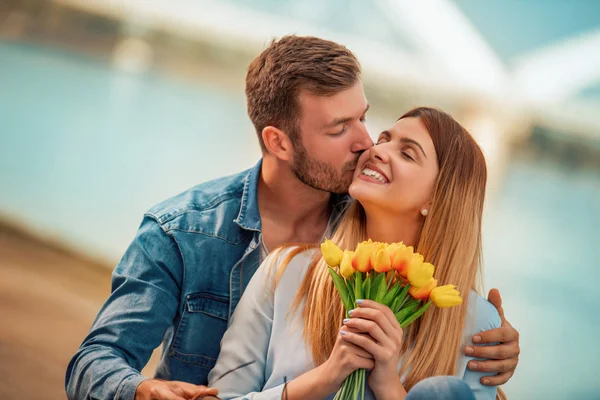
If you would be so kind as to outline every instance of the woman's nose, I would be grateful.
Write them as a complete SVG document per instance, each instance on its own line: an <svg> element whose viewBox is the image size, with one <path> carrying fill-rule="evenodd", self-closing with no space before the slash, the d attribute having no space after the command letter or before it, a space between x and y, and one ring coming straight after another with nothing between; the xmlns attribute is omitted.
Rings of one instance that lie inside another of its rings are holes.
<svg viewBox="0 0 600 400"><path fill-rule="evenodd" d="M383 149L382 145L374 145L370 150L371 154L371 158L380 162L387 163L389 162L389 158L386 151Z"/></svg>

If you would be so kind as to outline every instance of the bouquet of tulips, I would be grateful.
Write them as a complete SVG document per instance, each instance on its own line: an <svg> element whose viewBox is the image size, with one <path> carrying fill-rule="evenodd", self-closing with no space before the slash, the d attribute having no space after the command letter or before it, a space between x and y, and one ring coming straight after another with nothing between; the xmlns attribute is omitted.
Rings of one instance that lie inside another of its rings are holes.
<svg viewBox="0 0 600 400"><path fill-rule="evenodd" d="M413 246L405 246L402 242L389 244L369 240L359 244L354 251L342 250L333 242L326 239L321 245L322 254L346 312L346 318L350 310L356 308L358 299L369 299L388 306L395 315L398 322L403 329L420 317L432 304L441 308L448 308L462 303L462 298L454 285L437 286L437 280L433 278L435 266L424 261L423 256L413 250ZM366 382L366 371L361 369L354 372L347 377L334 399L363 399Z"/></svg>

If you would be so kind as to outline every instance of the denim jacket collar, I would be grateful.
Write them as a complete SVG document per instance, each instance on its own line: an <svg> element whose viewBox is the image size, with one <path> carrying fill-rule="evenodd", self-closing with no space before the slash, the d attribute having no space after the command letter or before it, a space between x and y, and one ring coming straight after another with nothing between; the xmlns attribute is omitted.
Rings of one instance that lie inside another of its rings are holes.
<svg viewBox="0 0 600 400"><path fill-rule="evenodd" d="M248 173L245 177L240 210L238 215L234 222L244 229L260 232L262 227L261 224L261 220L258 206L257 189L262 166L262 158Z"/></svg>

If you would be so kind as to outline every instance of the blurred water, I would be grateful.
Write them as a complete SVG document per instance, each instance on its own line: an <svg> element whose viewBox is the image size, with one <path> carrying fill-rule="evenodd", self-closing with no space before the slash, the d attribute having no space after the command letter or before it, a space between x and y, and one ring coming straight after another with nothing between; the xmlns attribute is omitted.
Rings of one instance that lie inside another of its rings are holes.
<svg viewBox="0 0 600 400"><path fill-rule="evenodd" d="M119 256L132 238L145 210L157 202L202 181L241 170L254 164L260 154L255 137L246 116L243 93L234 93L210 85L186 82L156 74L134 76L115 71L103 63L56 50L0 43L0 212L42 232L57 235L82 250L113 258ZM522 356L517 374L505 388L511 399L600 399L600 385L596 376L600 368L600 356L596 336L600 323L599 293L596 289L600 254L600 176L597 171L571 171L552 163L537 163L515 160L511 165L499 196L492 201L485 220L485 254L486 284L501 288L508 318L521 332Z"/></svg>
<svg viewBox="0 0 600 400"><path fill-rule="evenodd" d="M230 174L254 165L260 154L255 134L246 116L244 94L225 92L210 86L169 79L157 74L132 75L112 70L104 63L68 53L34 47L0 44L0 132L2 139L0 149L0 205L2 213L12 215L28 224L72 241L83 250L113 257L121 253L132 238L145 210L156 203L203 181L226 174Z"/></svg>
<svg viewBox="0 0 600 400"><path fill-rule="evenodd" d="M509 321L520 330L522 354L516 376L507 387L507 393L518 399L600 399L600 384L597 377L600 367L600 352L597 340L600 323L600 292L597 288L600 276L600 174L596 171L570 171L551 163L541 162L535 164L513 162L499 198L495 199L486 216L484 235L484 256L487 286L499 287L504 297L504 306Z"/></svg>

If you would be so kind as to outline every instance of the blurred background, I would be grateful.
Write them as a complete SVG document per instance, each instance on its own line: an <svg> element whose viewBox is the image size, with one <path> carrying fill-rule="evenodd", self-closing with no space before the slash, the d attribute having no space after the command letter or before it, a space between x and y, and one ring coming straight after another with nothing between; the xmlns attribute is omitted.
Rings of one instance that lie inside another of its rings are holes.
<svg viewBox="0 0 600 400"><path fill-rule="evenodd" d="M484 231L485 288L499 287L508 319L521 332L521 357L517 373L504 388L510 399L600 399L600 353L597 341L600 318L598 282L600 261L600 0L421 0L303 0L200 0L1 0L0 5L0 399L64 399L64 374L67 363L78 347L110 289L110 273L134 235L145 211L156 203L201 182L252 167L261 154L245 108L244 81L247 64L274 38L290 33L315 35L345 44L361 59L367 96L372 105L367 122L373 136L414 105L441 106L471 130L486 153L490 175ZM155 357L143 372L152 375Z"/></svg>

